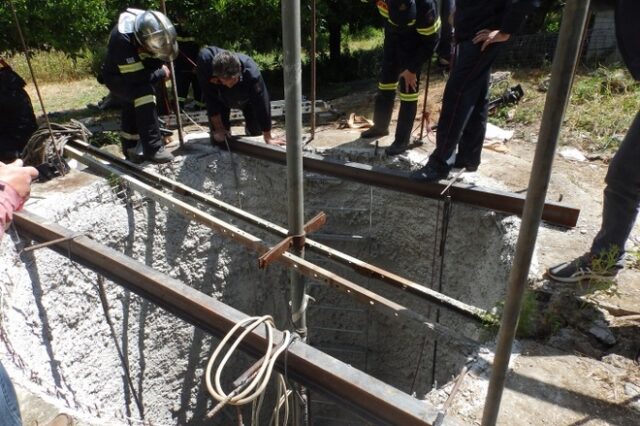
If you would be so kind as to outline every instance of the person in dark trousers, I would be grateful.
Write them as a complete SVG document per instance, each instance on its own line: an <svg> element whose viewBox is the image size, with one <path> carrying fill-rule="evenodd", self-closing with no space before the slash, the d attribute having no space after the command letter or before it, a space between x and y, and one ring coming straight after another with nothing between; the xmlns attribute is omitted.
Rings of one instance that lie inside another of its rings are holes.
<svg viewBox="0 0 640 426"><path fill-rule="evenodd" d="M19 158L28 141L37 128L36 120L30 98L24 89L26 82L0 57L0 161L7 163Z"/></svg>
<svg viewBox="0 0 640 426"><path fill-rule="evenodd" d="M446 178L451 168L449 161L457 148L454 167L474 171L479 167L487 123L489 82L491 67L499 52L500 48L522 24L526 16L538 6L539 0L455 0L454 27L456 45L452 68L444 91L441 111L436 136L436 148L430 156L426 166L412 174L412 179L429 182Z"/></svg>
<svg viewBox="0 0 640 426"><path fill-rule="evenodd" d="M160 12L149 10L128 9L120 15L118 23L111 32L107 53L101 75L104 82L114 96L122 100L121 127L121 140L124 156L132 161L139 162L147 159L157 163L165 163L174 159L173 155L165 150L160 128L156 106L156 88L158 83L170 78L170 72L165 63L175 59L178 53L175 29L169 19Z"/></svg>
<svg viewBox="0 0 640 426"><path fill-rule="evenodd" d="M394 142L385 151L387 155L397 155L404 152L408 147L417 109L419 90L420 73L423 63L431 58L438 41L441 23L434 0L379 0L376 4L380 14L384 19L384 38L382 66L374 108L374 125L360 135L364 138L374 138L388 135L396 91L399 83L400 95L400 104Z"/></svg>
<svg viewBox="0 0 640 426"><path fill-rule="evenodd" d="M266 144L285 145L285 140L278 138L274 138L271 134L271 112L269 94L257 64L249 56L239 53L235 53L213 46L209 46L200 50L197 62L197 73L210 121L212 144L224 142L225 137L230 136L230 109L241 109L245 119L245 134L252 136L263 135Z"/></svg>
<svg viewBox="0 0 640 426"><path fill-rule="evenodd" d="M555 281L572 283L587 279L613 277L624 265L625 244L632 230L640 208L640 112L638 112L618 150L610 162L605 180L603 211L601 227L593 241L589 252L573 260L552 267L547 270L547 275ZM616 8L615 20L618 45L625 62L635 80L640 81L640 27L637 23L637 18L640 14L640 3L636 0L618 0Z"/></svg>
<svg viewBox="0 0 640 426"><path fill-rule="evenodd" d="M199 42L197 44L196 38L185 30L178 27L178 33L177 37L179 52L178 58L174 61L174 67L176 75L176 81L179 104L182 109L185 105L185 103L191 87L193 91L194 105L199 108L203 108L202 95L196 72L196 63L200 48Z"/></svg>
<svg viewBox="0 0 640 426"><path fill-rule="evenodd" d="M448 70L450 68L452 44L453 39L452 30L453 30L451 18L454 10L454 4L455 0L440 0L440 12L441 24L440 39L436 51L439 68L440 67Z"/></svg>

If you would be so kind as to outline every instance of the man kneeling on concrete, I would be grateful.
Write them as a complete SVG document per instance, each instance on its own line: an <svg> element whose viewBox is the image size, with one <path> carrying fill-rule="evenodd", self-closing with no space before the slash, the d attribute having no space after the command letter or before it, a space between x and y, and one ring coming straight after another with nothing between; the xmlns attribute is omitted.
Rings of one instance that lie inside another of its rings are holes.
<svg viewBox="0 0 640 426"><path fill-rule="evenodd" d="M212 144L224 142L226 137L231 135L230 130L230 112L231 108L241 109L245 120L245 134L252 136L263 135L266 144L284 145L285 141L280 138L274 138L271 134L271 113L269 95L265 84L257 64L248 56L243 54L230 52L214 46L209 46L200 50L197 62L197 72L206 105L210 123Z"/></svg>
<svg viewBox="0 0 640 426"><path fill-rule="evenodd" d="M106 85L114 96L123 102L121 118L121 141L124 155L129 160L139 162L147 159L157 163L165 163L174 159L173 155L165 150L159 124L156 106L156 84L170 78L170 70L164 63L175 59L178 53L175 28L166 16L156 11L144 11L136 9L128 9L119 16L118 23L111 33L106 58L102 68L102 76Z"/></svg>

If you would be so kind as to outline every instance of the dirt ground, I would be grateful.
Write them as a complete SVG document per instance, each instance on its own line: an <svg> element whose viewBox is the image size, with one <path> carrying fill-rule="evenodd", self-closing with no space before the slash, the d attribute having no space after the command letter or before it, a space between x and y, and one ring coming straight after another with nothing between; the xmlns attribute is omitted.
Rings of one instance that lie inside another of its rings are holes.
<svg viewBox="0 0 640 426"><path fill-rule="evenodd" d="M520 340L505 390L499 423L505 425L640 425L640 368L636 359L640 346L640 271L637 266L624 269L616 279L617 287L607 292L596 292L583 285L575 286L550 282L542 275L547 267L580 255L587 251L600 226L604 177L607 169L607 158L590 161L572 161L556 155L547 199L582 209L577 226L571 230L542 224L538 240L536 277L531 287L546 301L539 306L541 310L566 308L559 326L533 340ZM484 186L495 185L501 189L521 193L526 190L530 176L539 124L526 127L514 126L515 137L500 147L501 152L491 149L483 150L483 163L478 172L464 175L463 180ZM318 127L315 140L306 147L312 151L353 155L356 161L380 158L382 149L375 155L375 142L359 139L360 129L339 129L335 122ZM489 371L486 362L478 361L464 379L459 393L455 395L449 414L466 424L480 424ZM370 88L330 102L334 107L345 113L371 114L375 85L371 84ZM393 163L400 168L418 167L434 148L435 134L430 134L426 143ZM437 82L431 90L431 122L436 123L442 83ZM442 405L452 390L450 384L427 397L433 402ZM631 250L640 248L640 224L636 224L628 245ZM394 137L388 136L379 141L379 149L390 144ZM274 132L284 134L282 127Z"/></svg>
<svg viewBox="0 0 640 426"><path fill-rule="evenodd" d="M551 332L544 332L535 340L523 340L516 351L503 398L499 425L640 425L640 367L636 358L640 349L640 273L635 258L629 259L628 267L620 273L610 291L596 291L586 283L578 285L557 284L544 278L544 272L548 267L581 255L589 249L593 238L600 227L604 179L611 153L593 161L575 161L567 159L556 153L547 201L558 202L581 209L577 227L569 229L543 224L540 229L537 245L537 264L531 288L549 300L538 307L542 311L561 311L559 323ZM514 137L496 149L484 148L482 165L477 173L463 175L463 181L493 186L513 192L524 193L528 185L536 146L539 124L528 126L513 125ZM480 424L490 371L486 362L477 362L464 379L449 414L467 424ZM375 150L375 143L358 139L359 130L343 130L337 132L329 126L320 128L318 140L309 145L321 150L341 148L357 153ZM341 111L370 115L374 92L356 93L331 103ZM435 134L430 134L424 145L413 149L405 157L412 161L424 162L435 146ZM452 387L451 383L444 389L427 396L430 401L441 406L447 398ZM636 223L626 250L637 251L640 247L640 224ZM437 83L429 93L437 102L441 97L442 85ZM435 103L430 106L432 122L437 122L439 106ZM382 138L378 143L381 148L393 142L393 135ZM560 140L559 152L573 145L565 140ZM526 99L520 107L526 107Z"/></svg>

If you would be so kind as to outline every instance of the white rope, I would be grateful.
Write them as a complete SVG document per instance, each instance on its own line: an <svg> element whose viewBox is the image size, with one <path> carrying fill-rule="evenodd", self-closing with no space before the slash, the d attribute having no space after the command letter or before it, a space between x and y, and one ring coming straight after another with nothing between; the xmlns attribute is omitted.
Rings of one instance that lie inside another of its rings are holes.
<svg viewBox="0 0 640 426"><path fill-rule="evenodd" d="M220 402L212 414L226 404L235 405L243 405L254 401L252 420L252 424L257 425L258 415L262 402L262 397L271 377L276 360L288 347L292 340L290 331L284 331L283 341L275 348L273 341L274 320L270 315L260 317L250 317L236 324L220 343L210 358L207 366L205 379L207 388L211 396ZM250 377L246 383L242 384L228 394L223 390L220 381L221 374L232 354L243 339L261 324L265 324L267 336L267 350L258 371ZM220 362L215 372L213 385L211 379L212 369L223 348L240 327L245 327L243 332L237 337ZM288 403L279 396L274 411L278 411L284 403L285 409L285 423L288 419ZM284 387L285 379L280 379L278 383L279 389L279 394L285 398L291 393ZM279 414L273 414L272 419L279 418Z"/></svg>

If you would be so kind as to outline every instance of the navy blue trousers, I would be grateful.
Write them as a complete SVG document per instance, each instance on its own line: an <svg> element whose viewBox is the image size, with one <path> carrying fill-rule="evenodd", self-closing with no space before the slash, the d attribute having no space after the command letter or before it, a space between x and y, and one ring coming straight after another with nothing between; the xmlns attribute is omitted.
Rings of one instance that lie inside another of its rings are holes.
<svg viewBox="0 0 640 426"><path fill-rule="evenodd" d="M450 75L445 87L442 104L442 108L436 135L436 148L429 158L429 164L441 170L448 170L447 161L458 148L456 163L463 166L476 167L480 164L482 147L486 131L488 111L488 95L491 66L497 56L499 49L499 45L495 44L488 46L483 53L478 45L474 44L470 40L459 43L456 47L454 62Z"/></svg>
<svg viewBox="0 0 640 426"><path fill-rule="evenodd" d="M146 154L151 155L163 146L156 104L156 88L150 83L135 85L121 83L117 81L106 81L107 88L123 103L121 114L121 139L124 152L128 149L136 146L139 139Z"/></svg>
<svg viewBox="0 0 640 426"><path fill-rule="evenodd" d="M602 222L600 230L593 242L591 252L596 255L612 249L617 249L620 257L624 254L624 247L634 225L640 206L640 111L636 116L620 147L610 163L606 177L605 182Z"/></svg>

